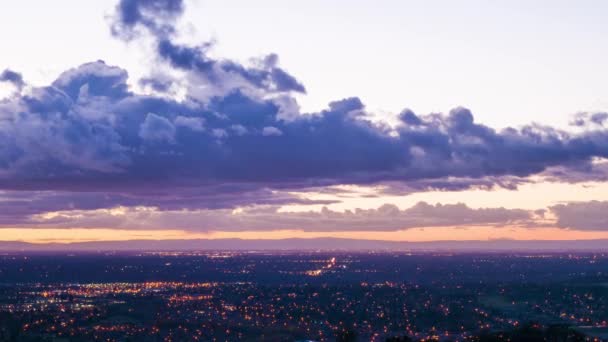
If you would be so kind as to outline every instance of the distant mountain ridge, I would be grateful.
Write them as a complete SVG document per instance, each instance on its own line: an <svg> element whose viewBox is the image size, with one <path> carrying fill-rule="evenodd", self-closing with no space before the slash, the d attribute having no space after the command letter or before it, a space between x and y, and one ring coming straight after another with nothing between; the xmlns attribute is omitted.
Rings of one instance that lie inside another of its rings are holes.
<svg viewBox="0 0 608 342"><path fill-rule="evenodd" d="M204 239L182 240L138 240L64 243L31 243L15 241L0 241L0 252L35 251L69 251L184 251L207 250L336 250L354 251L361 250L411 251L460 251L464 252L487 251L505 252L512 251L552 251L556 252L573 251L587 251L608 252L608 239L559 241L555 240L489 240L410 242L402 242L378 240L368 240L333 238L314 238L310 239L296 238L274 240L268 239L251 240L237 239Z"/></svg>

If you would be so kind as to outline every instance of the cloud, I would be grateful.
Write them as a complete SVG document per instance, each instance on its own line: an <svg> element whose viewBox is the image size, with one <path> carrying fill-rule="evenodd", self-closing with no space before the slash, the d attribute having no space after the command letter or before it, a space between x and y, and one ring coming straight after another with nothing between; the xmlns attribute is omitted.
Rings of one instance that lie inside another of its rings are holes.
<svg viewBox="0 0 608 342"><path fill-rule="evenodd" d="M174 124L179 127L189 128L190 129L194 131L204 131L204 120L201 118L191 117L177 116L174 121Z"/></svg>
<svg viewBox="0 0 608 342"><path fill-rule="evenodd" d="M606 214L608 211L608 201L590 201L588 202L574 202L565 204L561 204L550 207L550 209L557 218L557 226L564 228L569 228L579 230L602 231L608 230L608 215Z"/></svg>
<svg viewBox="0 0 608 342"><path fill-rule="evenodd" d="M276 206L261 206L244 208L237 211L222 209L217 210L169 211L160 211L149 208L119 208L88 211L67 211L35 216L30 223L42 227L47 225L71 227L102 227L109 226L127 229L181 229L191 231L242 231L295 230L327 232L334 231L392 231L424 227L455 227L498 226L525 224L532 219L532 213L526 210L497 208L472 209L463 204L432 205L421 201L413 207L403 210L391 204L386 204L376 209L359 209L343 212L333 211L326 208L319 212L280 212Z"/></svg>
<svg viewBox="0 0 608 342"><path fill-rule="evenodd" d="M184 13L184 5L182 0L121 0L117 6L112 25L112 35L125 40L130 40L144 34L151 36L156 46L157 57L177 69L187 71L204 80L214 85L216 91L227 92L238 87L242 88L247 87L251 90L260 89L266 92L291 92L306 93L305 87L294 77L278 66L278 56L274 53L257 60L256 66L245 66L232 60L211 58L207 52L214 44L207 42L194 47L178 43L173 39L177 30L174 22ZM149 85L157 91L162 91L168 88L167 80L159 80L149 77L142 80L143 85Z"/></svg>
<svg viewBox="0 0 608 342"><path fill-rule="evenodd" d="M117 6L113 24L111 29L114 36L127 40L133 39L140 34L139 29L143 28L157 35L168 35L174 33L174 20L182 14L184 10L184 5L182 0L120 0Z"/></svg>
<svg viewBox="0 0 608 342"><path fill-rule="evenodd" d="M7 190L38 190L111 192L118 188L123 193L136 193L147 187L173 188L176 196L188 188L220 189L216 185L231 184L248 192L252 187L257 189L294 190L341 184L392 184L393 189L407 188L409 192L430 189L460 189L497 186L514 188L528 176L542 173L551 168L576 169L580 181L597 175L581 166L593 164L594 157L608 157L608 134L603 128L572 133L545 126L531 125L518 129L510 128L500 131L475 123L471 112L464 108L453 109L449 114L416 115L410 111L406 120L394 130L371 121L362 102L356 97L330 103L327 109L317 113L299 114L287 120L280 116L281 108L274 100L236 89L223 96L216 96L205 102L190 98L180 101L165 97L132 93L126 84L128 75L125 70L97 61L66 71L49 86L34 88L26 94L16 94L0 104L0 188ZM559 172L551 176L560 181Z"/></svg>
<svg viewBox="0 0 608 342"><path fill-rule="evenodd" d="M599 177L594 170L594 159L608 157L608 134L602 115L587 116L593 124L581 131L571 132L537 124L499 131L476 122L469 109L458 107L446 114L418 115L409 109L401 112L399 125L393 128L373 121L360 98L352 97L331 102L326 109L313 113L300 113L293 93L305 92L304 86L278 65L278 56L271 54L245 65L226 59L211 58L208 52L212 45L208 43L192 46L178 43L176 22L185 9L182 1L158 0L121 0L111 25L115 36L129 40L145 35L152 38L158 62L179 76L153 75L140 82L158 92L165 92L176 84L184 88L184 97L173 98L167 94L139 94L128 87L128 71L98 60L64 71L49 85L14 94L0 103L0 190L28 193L39 192L44 194L33 212L55 211L84 199L98 198L98 207L132 206L143 205L166 210L180 206L189 209L227 208L264 203L295 203L301 200L285 193L319 187L346 184L368 185L381 183L389 191L461 190L473 187L490 188L497 185L513 189L533 175L542 175L549 170L562 170L551 173L552 181L582 181ZM0 200L0 212L11 207L11 201ZM4 78L19 82L19 77L5 71ZM569 170L576 170L576 180L568 176Z"/></svg>
<svg viewBox="0 0 608 342"><path fill-rule="evenodd" d="M590 162L586 162L575 165L550 167L540 174L546 181L555 182L581 183L584 182L603 182L608 181L608 160L596 158Z"/></svg>
<svg viewBox="0 0 608 342"><path fill-rule="evenodd" d="M110 188L94 192L88 191L83 192L63 191L0 191L0 225L18 226L30 224L32 216L43 215L50 212L70 211L83 213L103 209L121 207L131 208L144 207L159 211L174 212L205 210L211 211L246 206L255 203L262 205L279 207L285 204L297 204L304 205L319 204L323 205L335 203L331 200L311 200L287 193L250 186L249 188L239 185L222 184L210 187L199 188L149 187L144 187L133 191L123 192L119 189Z"/></svg>
<svg viewBox="0 0 608 342"><path fill-rule="evenodd" d="M292 92L305 93L306 89L296 78L277 66L279 58L273 54L266 57L253 66L248 67L230 60L219 60L209 57L207 52L211 46L210 44L203 44L199 46L189 46L175 43L168 39L162 39L158 41L157 50L159 58L179 70L189 72L198 78L213 85L216 91L228 92L236 88L242 88L251 91L257 90L272 93Z"/></svg>
<svg viewBox="0 0 608 342"><path fill-rule="evenodd" d="M25 83L21 74L16 72L9 69L5 69L1 74L0 72L0 82L8 82L14 85L17 89L21 90L25 85Z"/></svg>
<svg viewBox="0 0 608 342"><path fill-rule="evenodd" d="M571 125L581 127L586 127L595 125L600 126L604 126L605 123L608 123L608 113L604 112L589 113L587 112L582 112L576 114L571 122Z"/></svg>
<svg viewBox="0 0 608 342"><path fill-rule="evenodd" d="M282 131L275 127L271 126L266 126L268 127L264 127L262 131L262 135L267 136L280 136L283 134Z"/></svg>
<svg viewBox="0 0 608 342"><path fill-rule="evenodd" d="M159 116L153 113L148 113L144 121L140 126L139 135L143 140L148 141L154 141L162 143L173 143L174 141L176 129L174 124L165 117ZM182 119L178 122L182 122L185 120ZM175 119L182 118L183 117L179 117Z"/></svg>

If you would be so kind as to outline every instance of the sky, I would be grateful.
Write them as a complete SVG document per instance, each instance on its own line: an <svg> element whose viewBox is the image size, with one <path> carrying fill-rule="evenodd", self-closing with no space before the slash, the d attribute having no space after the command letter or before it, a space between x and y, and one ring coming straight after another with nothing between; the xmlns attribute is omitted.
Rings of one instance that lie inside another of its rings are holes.
<svg viewBox="0 0 608 342"><path fill-rule="evenodd" d="M67 242L109 240L222 238L263 239L330 237L408 241L515 239L519 240L563 240L608 238L608 90L603 82L608 76L606 36L608 5L602 1L420 1L332 1L98 0L89 2L24 0L0 5L0 39L4 45L0 60L0 241Z"/></svg>

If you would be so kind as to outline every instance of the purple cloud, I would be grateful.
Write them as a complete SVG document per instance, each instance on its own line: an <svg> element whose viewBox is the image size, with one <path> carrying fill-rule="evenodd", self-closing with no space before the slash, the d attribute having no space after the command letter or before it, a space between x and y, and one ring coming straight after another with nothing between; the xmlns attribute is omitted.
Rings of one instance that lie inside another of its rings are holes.
<svg viewBox="0 0 608 342"><path fill-rule="evenodd" d="M500 184L504 177L519 178L541 173L551 167L576 167L580 176L586 174L580 165L591 165L593 157L608 157L608 134L603 128L576 134L536 125L516 129L510 128L499 132L475 122L468 109L458 108L445 115L416 116L410 112L407 120L393 131L370 121L360 100L353 98L335 102L322 112L296 116L287 121L279 117L280 107L273 99L264 99L236 89L224 96L217 96L204 103L192 98L180 102L162 97L135 94L128 90L126 71L95 61L64 73L49 87L35 88L27 95L17 94L0 104L0 188L16 190L109 191L136 192L149 187L174 187L177 197L183 188L212 188L219 184L234 184L238 186L295 190L310 187L340 184L369 184L383 182L406 184L413 189L456 187L462 189L481 183Z"/></svg>
<svg viewBox="0 0 608 342"><path fill-rule="evenodd" d="M32 213L71 208L69 203L97 199L96 207L147 205L164 209L179 206L186 208L232 207L250 204L299 202L294 196L286 196L285 192L341 184L386 184L395 191L462 190L467 188L500 186L514 188L528 177L559 169L551 174L553 180L573 181L567 171L575 168L578 181L598 178L593 165L594 158L608 158L608 130L604 127L605 115L597 114L582 118L594 123L582 132L575 133L536 124L498 131L476 122L468 108L455 108L447 114L417 115L408 109L401 113L399 127L393 128L373 122L360 99L355 97L334 101L324 111L301 114L292 93L305 92L304 86L278 66L278 57L272 54L249 65L209 57L210 44L189 46L177 43L175 23L184 10L182 1L158 0L121 0L112 27L114 35L128 40L146 34L152 37L159 62L184 76L175 78L165 75L146 78L141 83L163 93L175 83L182 87L186 95L181 101L167 96L139 94L128 88L128 71L97 61L67 70L48 86L33 88L25 94L16 93L0 103L0 190L46 193ZM21 77L5 72L3 78L18 83ZM0 201L0 211L10 207L10 201ZM170 196L155 196L156 191Z"/></svg>
<svg viewBox="0 0 608 342"><path fill-rule="evenodd" d="M12 84L18 89L22 89L25 85L25 83L21 74L16 72L9 69L5 69L1 74L0 72L0 82L8 82Z"/></svg>
<svg viewBox="0 0 608 342"><path fill-rule="evenodd" d="M182 14L184 10L184 5L182 0L121 0L117 6L113 24L111 28L113 35L122 39L129 40L135 38L139 34L138 29L143 28L157 35L168 35L174 33L174 20Z"/></svg>
<svg viewBox="0 0 608 342"><path fill-rule="evenodd" d="M252 203L268 206L280 206L286 204L299 204L303 205L320 204L330 204L336 202L328 200L309 200L291 194L268 189L248 188L242 185L234 186L226 184L211 187L199 188L192 188L152 187L135 191L121 192L115 189L107 189L93 192L53 191L0 191L0 225L29 225L33 216L51 212L63 211L84 212L117 207L144 207L155 210L171 212L204 210L213 211L250 205Z"/></svg>
<svg viewBox="0 0 608 342"><path fill-rule="evenodd" d="M531 225L533 218L533 213L527 210L498 208L487 208L473 209L463 204L432 205L421 201L414 206L403 210L391 204L385 204L376 209L357 209L344 212L333 211L325 208L319 212L279 212L277 206L261 206L245 208L237 212L227 209L182 211L163 211L133 208L122 209L119 213L106 211L76 210L57 213L51 217L34 217L25 223L38 227L103 227L108 226L127 229L181 229L189 231L263 231L284 229L322 232L341 231L393 231L423 227L462 227L473 228L477 226L490 226L499 227L517 225Z"/></svg>

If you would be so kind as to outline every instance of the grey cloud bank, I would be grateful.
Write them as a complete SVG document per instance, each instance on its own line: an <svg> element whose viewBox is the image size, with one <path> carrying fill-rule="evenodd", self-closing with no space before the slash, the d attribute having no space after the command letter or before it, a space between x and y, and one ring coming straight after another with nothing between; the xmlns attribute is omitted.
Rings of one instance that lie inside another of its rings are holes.
<svg viewBox="0 0 608 342"><path fill-rule="evenodd" d="M193 232L298 230L309 232L370 231L380 231L389 232L417 228L452 227L472 229L479 227L489 227L510 229L516 227L532 229L546 227L558 227L583 231L592 231L605 230L607 226L604 212L608 206L608 202L590 202L553 206L546 209L533 210L498 208L472 208L462 203L452 204L430 204L423 201L409 208L401 209L391 204L385 204L375 209L358 209L342 211L336 211L324 208L320 211L281 211L281 207L276 205L260 205L236 209L160 210L148 207L120 207L109 210L105 209L89 210L77 209L32 216L20 222L22 227L51 228L88 228L111 227L125 229L175 229Z"/></svg>

